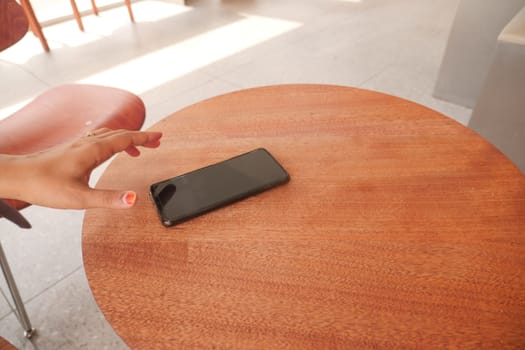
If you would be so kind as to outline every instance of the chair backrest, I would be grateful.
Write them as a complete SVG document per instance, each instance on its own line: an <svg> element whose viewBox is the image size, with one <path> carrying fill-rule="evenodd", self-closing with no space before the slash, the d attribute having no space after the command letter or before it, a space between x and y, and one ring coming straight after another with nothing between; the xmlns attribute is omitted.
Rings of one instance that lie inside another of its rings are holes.
<svg viewBox="0 0 525 350"><path fill-rule="evenodd" d="M14 0L0 0L0 51L1 51L11 46L20 40L28 31L29 26L27 18L21 5Z"/></svg>

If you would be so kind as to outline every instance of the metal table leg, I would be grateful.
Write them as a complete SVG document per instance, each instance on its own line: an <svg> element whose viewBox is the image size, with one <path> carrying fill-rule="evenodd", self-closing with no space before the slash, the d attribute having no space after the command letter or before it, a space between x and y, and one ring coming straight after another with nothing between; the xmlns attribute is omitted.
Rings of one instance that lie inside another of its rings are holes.
<svg viewBox="0 0 525 350"><path fill-rule="evenodd" d="M24 329L24 336L29 339L34 335L35 329L31 325L30 321L21 298L16 284L11 271L0 241L0 264L5 278L13 300L15 305L17 316L18 319Z"/></svg>

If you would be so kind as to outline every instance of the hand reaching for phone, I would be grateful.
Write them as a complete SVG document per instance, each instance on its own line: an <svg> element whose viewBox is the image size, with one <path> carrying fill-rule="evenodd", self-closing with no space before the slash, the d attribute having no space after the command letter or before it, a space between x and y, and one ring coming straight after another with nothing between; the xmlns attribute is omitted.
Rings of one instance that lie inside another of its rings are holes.
<svg viewBox="0 0 525 350"><path fill-rule="evenodd" d="M73 209L80 209L97 207L112 208L128 208L134 205L137 195L132 191L91 189L88 184L91 173L98 166L115 154L125 150L132 157L140 156L139 146L154 148L159 146L162 133L158 132L145 132L121 130L99 129L68 144L60 145L42 152L22 156L0 155L0 198L8 198L22 200L30 203L54 208Z"/></svg>

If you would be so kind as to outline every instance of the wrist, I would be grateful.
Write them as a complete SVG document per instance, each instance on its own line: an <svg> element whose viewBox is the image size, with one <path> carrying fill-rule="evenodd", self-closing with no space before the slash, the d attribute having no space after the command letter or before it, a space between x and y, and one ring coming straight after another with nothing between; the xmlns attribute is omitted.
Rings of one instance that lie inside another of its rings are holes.
<svg viewBox="0 0 525 350"><path fill-rule="evenodd" d="M0 198L18 199L23 200L21 197L21 190L24 180L27 176L27 171L24 160L25 156L11 155L0 155Z"/></svg>

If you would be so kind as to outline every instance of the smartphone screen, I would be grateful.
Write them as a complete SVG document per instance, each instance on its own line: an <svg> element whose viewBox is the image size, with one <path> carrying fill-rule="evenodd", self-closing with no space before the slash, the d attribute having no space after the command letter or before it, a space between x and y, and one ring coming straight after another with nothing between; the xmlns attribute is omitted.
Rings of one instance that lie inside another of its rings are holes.
<svg viewBox="0 0 525 350"><path fill-rule="evenodd" d="M223 206L269 189L289 181L289 175L270 153L262 147L244 154L170 179L151 185L150 194L156 206L162 222L165 226L171 226Z"/></svg>

